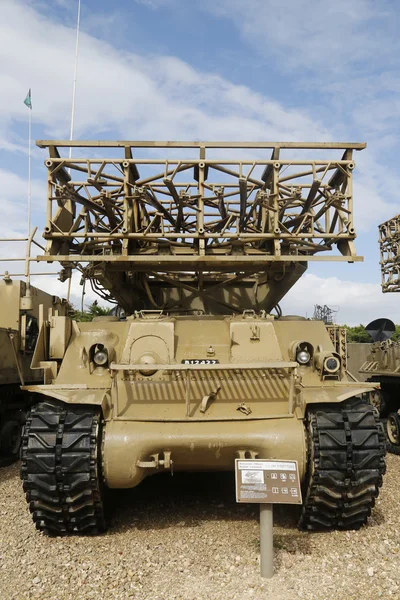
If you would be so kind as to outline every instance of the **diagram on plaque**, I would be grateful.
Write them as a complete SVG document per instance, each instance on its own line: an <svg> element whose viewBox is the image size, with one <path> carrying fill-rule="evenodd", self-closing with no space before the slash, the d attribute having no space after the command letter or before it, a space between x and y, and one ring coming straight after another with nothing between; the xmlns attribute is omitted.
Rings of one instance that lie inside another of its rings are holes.
<svg viewBox="0 0 400 600"><path fill-rule="evenodd" d="M301 504L302 502L300 482L297 461L280 461L260 459L242 460L244 459L236 459L235 463L236 485L236 496L237 502L258 503L282 503Z"/></svg>

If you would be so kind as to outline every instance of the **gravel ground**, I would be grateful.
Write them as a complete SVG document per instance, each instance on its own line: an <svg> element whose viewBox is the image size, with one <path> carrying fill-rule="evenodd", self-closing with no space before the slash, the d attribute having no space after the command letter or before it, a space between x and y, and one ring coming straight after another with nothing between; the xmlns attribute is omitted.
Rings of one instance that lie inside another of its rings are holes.
<svg viewBox="0 0 400 600"><path fill-rule="evenodd" d="M389 455L384 485L368 525L359 531L309 534L296 530L297 507L275 507L274 518L275 577L264 581L259 575L259 541L258 514L253 505L238 505L234 502L233 477L229 474L156 476L147 480L136 489L113 493L114 518L109 532L103 536L80 538L48 538L35 530L22 492L17 465L0 469L0 600L25 600L38 598L48 600L114 599L157 600L219 600L274 599L351 600L400 599L400 457Z"/></svg>

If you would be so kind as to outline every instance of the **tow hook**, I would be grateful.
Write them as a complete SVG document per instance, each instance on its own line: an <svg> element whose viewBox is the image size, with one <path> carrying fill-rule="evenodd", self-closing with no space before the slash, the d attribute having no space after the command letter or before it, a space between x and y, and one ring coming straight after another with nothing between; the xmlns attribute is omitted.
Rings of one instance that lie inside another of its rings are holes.
<svg viewBox="0 0 400 600"><path fill-rule="evenodd" d="M163 458L159 459L159 453L153 454L149 457L153 460L147 461L138 460L136 464L138 467L152 469L157 469L162 467L165 469L169 469L172 477L173 473L173 461L171 458L171 451L167 451L162 454Z"/></svg>

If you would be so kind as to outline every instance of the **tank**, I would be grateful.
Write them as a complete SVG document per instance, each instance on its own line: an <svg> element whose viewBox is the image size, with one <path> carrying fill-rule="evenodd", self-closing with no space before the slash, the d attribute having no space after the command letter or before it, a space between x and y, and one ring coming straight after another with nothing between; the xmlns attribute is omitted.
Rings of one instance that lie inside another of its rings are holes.
<svg viewBox="0 0 400 600"><path fill-rule="evenodd" d="M368 356L360 368L360 372L369 382L376 382L380 384L380 389L373 392L372 400L379 412L384 424L388 450L393 453L400 454L400 401L399 397L400 387L399 373L400 369L400 343L391 339L396 327L389 319L381 318L366 326L371 330L371 336L373 343L370 347ZM381 268L381 285L383 293L395 293L400 291L400 214L379 225L380 264ZM377 322L380 327L376 326Z"/></svg>
<svg viewBox="0 0 400 600"><path fill-rule="evenodd" d="M26 412L32 399L32 395L20 389L20 385L29 385L43 382L42 374L39 370L34 371L29 368L40 328L44 318L50 311L55 314L65 314L65 305L59 299L21 280L13 280L6 271L4 279L0 282L0 304L1 308L0 317L0 466L13 462L18 456L21 440L21 430L25 420Z"/></svg>
<svg viewBox="0 0 400 600"><path fill-rule="evenodd" d="M169 471L233 471L236 458L296 459L303 487L303 504L298 526L305 529L359 528L371 513L385 470L385 446L383 429L375 409L363 399L377 384L356 382L347 377L345 330L295 316L283 316L278 303L314 260L359 262L354 246L352 195L353 150L362 150L366 144L205 142L81 142L41 141L37 145L48 148L48 188L45 254L34 260L61 263L65 280L79 266L84 286L88 282L102 298L115 303L114 314L83 324L57 315L42 324L31 367L44 370L44 384L24 386L38 401L27 416L23 439L21 477L34 522L39 530L52 535L98 533L107 529L107 489L136 487L147 476ZM69 159L65 149L72 145L80 154Z"/></svg>

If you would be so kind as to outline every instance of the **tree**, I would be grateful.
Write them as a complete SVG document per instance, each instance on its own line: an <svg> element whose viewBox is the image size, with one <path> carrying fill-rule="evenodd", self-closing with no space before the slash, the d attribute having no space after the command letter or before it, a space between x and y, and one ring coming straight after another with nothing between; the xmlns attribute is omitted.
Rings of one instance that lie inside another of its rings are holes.
<svg viewBox="0 0 400 600"><path fill-rule="evenodd" d="M99 306L96 299L87 309L86 311L73 310L71 317L77 321L86 322L92 321L95 317L100 316L105 316L110 314L110 308Z"/></svg>
<svg viewBox="0 0 400 600"><path fill-rule="evenodd" d="M347 342L352 343L350 342L356 343L354 342L363 343L371 343L372 341L370 336L366 330L364 325L360 324L361 325L351 327L346 325L344 325L347 331Z"/></svg>
<svg viewBox="0 0 400 600"><path fill-rule="evenodd" d="M347 342L352 343L372 343L372 339L366 330L364 325L360 324L361 325L351 327L346 325L344 325L347 331ZM395 325L395 333L391 337L391 341L400 341L400 325Z"/></svg>

